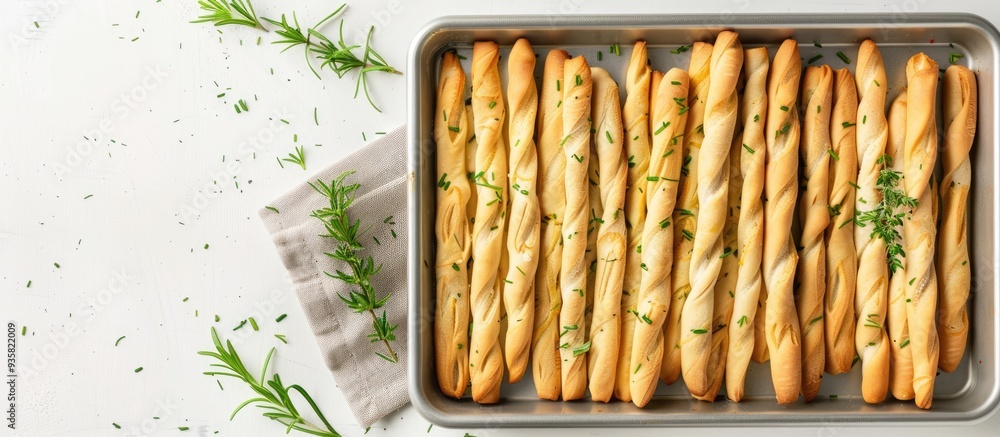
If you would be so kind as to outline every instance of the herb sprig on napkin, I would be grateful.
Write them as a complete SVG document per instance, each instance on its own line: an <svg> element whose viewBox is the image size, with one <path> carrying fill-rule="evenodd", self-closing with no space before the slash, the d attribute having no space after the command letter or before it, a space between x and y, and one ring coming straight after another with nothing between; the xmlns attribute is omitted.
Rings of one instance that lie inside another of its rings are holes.
<svg viewBox="0 0 1000 437"><path fill-rule="evenodd" d="M364 247L359 241L368 228L361 230L361 219L352 220L348 215L348 210L354 201L356 192L361 184L345 182L346 178L355 172L344 172L328 184L320 180L310 186L329 200L329 207L313 211L310 215L323 223L327 233L320 236L334 239L337 243L335 251L323 253L333 259L347 264L349 271L335 270L335 273L324 272L329 276L342 281L350 286L356 286L358 290L351 290L348 297L338 293L338 297L352 310L359 314L368 313L372 320L373 332L367 335L372 343L382 342L388 353L374 352L380 357L392 363L398 363L398 357L389 343L396 340L394 332L398 325L391 324L387 319L386 311L382 309L381 316L376 312L391 298L391 292L380 297L370 281L382 268L382 264L376 264L372 257L358 255Z"/></svg>

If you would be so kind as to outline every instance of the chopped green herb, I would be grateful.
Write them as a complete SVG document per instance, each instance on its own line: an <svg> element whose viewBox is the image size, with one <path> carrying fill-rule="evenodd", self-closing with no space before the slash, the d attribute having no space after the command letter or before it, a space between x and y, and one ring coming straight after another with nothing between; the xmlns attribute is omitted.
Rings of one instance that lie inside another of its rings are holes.
<svg viewBox="0 0 1000 437"><path fill-rule="evenodd" d="M836 54L843 62L847 64L851 64L851 60L842 52L837 50Z"/></svg>

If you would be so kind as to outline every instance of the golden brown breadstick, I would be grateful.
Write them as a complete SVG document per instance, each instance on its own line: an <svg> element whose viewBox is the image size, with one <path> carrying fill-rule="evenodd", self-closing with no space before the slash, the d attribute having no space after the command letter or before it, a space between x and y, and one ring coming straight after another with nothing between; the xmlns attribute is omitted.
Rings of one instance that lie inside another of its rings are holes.
<svg viewBox="0 0 1000 437"><path fill-rule="evenodd" d="M761 261L764 233L764 221L762 198L765 176L764 170L766 147L764 135L764 122L759 121L767 114L767 81L769 57L765 47L744 50L744 67L746 83L742 100L741 112L743 124L742 143L740 151L740 176L743 181L739 211L737 256L739 261L732 316L728 325L730 339L726 368L726 389L728 398L738 403L743 398L745 379L748 365L755 347L755 320L757 316L759 298L763 284L761 274ZM735 173L731 173L731 180L735 177Z"/></svg>
<svg viewBox="0 0 1000 437"><path fill-rule="evenodd" d="M713 50L710 69L711 81L706 105L703 130L705 134L700 153L704 159L699 160L697 173L698 185L699 212L691 258L690 272L691 290L681 313L681 360L684 382L694 398L704 397L708 390L708 364L711 347L712 325L714 305L714 288L722 266L722 233L728 212L729 152L738 114L738 101L736 87L743 61L743 51L735 32L724 31L719 34Z"/></svg>
<svg viewBox="0 0 1000 437"><path fill-rule="evenodd" d="M504 350L511 383L519 381L523 375L528 363L534 317L534 277L537 268L540 232L540 213L537 194L537 155L533 138L538 101L534 77L535 55L528 40L521 38L516 42L509 55L507 92L510 115L508 119L510 203L509 207L507 245L509 262L503 293L508 325Z"/></svg>
<svg viewBox="0 0 1000 437"><path fill-rule="evenodd" d="M793 40L784 40L772 63L768 87L768 111L765 135L768 159L765 179L765 236L763 252L763 270L768 294L765 333L770 356L772 380L778 402L783 405L798 399L801 381L801 364L800 329L793 296L794 278L798 259L791 231L798 188L798 145L800 129L796 108L801 65L797 43Z"/></svg>
<svg viewBox="0 0 1000 437"><path fill-rule="evenodd" d="M890 348L884 325L887 312L888 269L886 263L886 244L882 239L873 237L871 229L855 226L855 248L858 260L858 267L855 303L856 321L855 349L862 365L862 395L867 403L878 403L884 401L888 388ZM856 215L874 210L883 199L877 183L887 139L887 124L884 111L887 82L881 55L874 42L867 40L860 45L855 79L857 84L859 99L858 117L865 121L856 120L859 169L855 205Z"/></svg>
<svg viewBox="0 0 1000 437"><path fill-rule="evenodd" d="M674 227L674 256L671 281L672 299L664 330L664 352L660 374L661 380L668 384L675 382L681 373L681 319L685 301L691 289L690 277L693 243L699 207L698 190L698 178L699 154L704 137L703 124L705 113L705 104L708 98L713 47L711 43L697 42L692 45L689 69L689 91L686 99L677 101L676 105L686 110L688 116L683 135L679 140L683 142L680 188L676 208L672 216Z"/></svg>
<svg viewBox="0 0 1000 437"><path fill-rule="evenodd" d="M499 271L503 246L503 233L506 202L507 169L506 148L502 138L505 110L497 65L500 52L495 42L475 42L473 50L472 74L473 82L472 104L474 109L476 135L478 144L474 181L477 186L477 208L473 233L473 266L471 282L471 299L473 326L470 350L470 368L473 400L480 403L498 403L504 366L500 342L501 282Z"/></svg>
<svg viewBox="0 0 1000 437"><path fill-rule="evenodd" d="M615 383L622 315L620 311L627 245L625 218L623 213L628 172L627 160L623 146L623 129L618 85L604 69L592 68L593 94L592 107L594 134L593 142L599 155L601 199L604 215L595 224L599 226L596 250L596 273L593 316L590 331L591 348L588 359L588 372L591 396L594 401L608 402L611 398Z"/></svg>
<svg viewBox="0 0 1000 437"><path fill-rule="evenodd" d="M630 366L632 400L635 405L642 407L648 403L656 389L664 350L663 328L671 303L670 279L673 256L673 231L670 218L676 202L681 165L683 160L677 135L685 129L687 114L675 101L688 97L688 75L682 70L674 68L665 75L658 72L654 73L651 115L652 146L647 176L646 203L649 207L642 236L641 268L642 272L638 307L633 313L624 315L627 321L635 325L632 355Z"/></svg>
<svg viewBox="0 0 1000 437"><path fill-rule="evenodd" d="M896 400L909 400L914 398L912 357L909 346L909 330L907 324L906 296L905 292L906 280L905 268L906 258L901 256L900 261L901 265L892 273L888 287L888 300L886 328L890 341L890 366L889 389ZM891 170L903 173L903 159L902 152L905 140L907 95L905 89L893 100L888 117L888 139L885 153L891 160ZM895 208L894 214L909 213L908 208ZM902 225L896 227L897 232L903 235Z"/></svg>
<svg viewBox="0 0 1000 437"><path fill-rule="evenodd" d="M932 403L934 383L938 366L939 346L936 318L938 284L933 262L936 227L933 212L932 189L928 187L936 161L937 145L937 129L935 117L936 92L938 76L938 64L922 53L917 53L907 63L907 108L905 141L903 151L904 164L903 183L907 196L917 200L918 204L912 211L912 216L903 220L906 261L906 275L908 279L905 290L908 301L907 314L911 354L913 361L915 404L920 408L929 409Z"/></svg>
<svg viewBox="0 0 1000 437"><path fill-rule="evenodd" d="M560 333L560 352L562 359L562 400L573 400L583 398L587 388L587 354L591 344L586 338L586 321L584 317L588 267L585 256L590 207L588 188L589 143L591 124L591 113L590 109L592 86L590 67L581 55L567 60L564 65L563 84L563 137L561 141L566 159L565 185L566 197L565 219L563 223L563 253L560 277L563 303L559 319Z"/></svg>
<svg viewBox="0 0 1000 437"><path fill-rule="evenodd" d="M740 202L743 180L741 172L742 128L738 122L732 139L729 158L730 174L727 198L727 215L722 237L724 249L721 256L723 261L718 280L715 285L714 292L712 340L708 363L708 389L704 395L696 398L710 402L714 401L722 385L727 364L730 339L727 326L733 314L736 283L738 279L738 226L740 215Z"/></svg>
<svg viewBox="0 0 1000 437"><path fill-rule="evenodd" d="M437 114L441 115L435 123L435 132L438 182L435 233L437 244L435 269L436 275L435 351L438 382L446 396L461 398L469 382L468 328L469 318L468 274L466 268L471 249L471 231L467 211L471 190L465 167L465 148L470 130L463 101L466 76L455 53L445 53L442 63L437 100Z"/></svg>
<svg viewBox="0 0 1000 437"><path fill-rule="evenodd" d="M830 120L832 109L832 93L833 73L828 65L805 68L802 89L802 99L804 110L803 132L800 147L803 165L803 177L806 187L800 198L799 215L802 226L800 258L798 269L798 289L796 295L796 303L801 330L802 350L802 395L807 402L813 400L818 393L825 364L825 340L823 328L824 304L826 289L826 247L824 241L824 234L830 222L830 213L828 200L829 166L831 145L830 130Z"/></svg>
<svg viewBox="0 0 1000 437"><path fill-rule="evenodd" d="M943 81L943 117L945 130L942 159L943 178L940 187L942 218L937 247L937 266L939 289L939 303L938 330L941 350L939 367L947 373L956 369L964 354L968 337L969 323L966 305L971 285L971 270L967 238L967 219L966 214L971 182L971 167L969 155L976 132L977 110L977 86L975 74L966 67L953 65L946 70Z"/></svg>
<svg viewBox="0 0 1000 437"><path fill-rule="evenodd" d="M826 373L837 374L849 372L855 355L854 339L855 325L854 303L857 275L857 255L854 242L855 187L858 167L856 139L856 126L858 102L856 85L853 75L845 68L835 71L832 102L833 108L830 125L832 146L828 192L831 218L825 233L827 286L824 316L824 326L826 361Z"/></svg>
<svg viewBox="0 0 1000 437"><path fill-rule="evenodd" d="M645 42L639 41L634 46L626 75L626 85L627 95L623 110L623 121L625 128L624 145L628 163L628 176L625 207L628 244L625 261L625 274L620 312L621 330L618 362L616 368L615 397L626 402L632 402L630 386L631 371L629 367L633 348L632 344L635 325L628 315L636 311L641 278L641 256L638 249L642 242L642 236L646 214L645 193L650 155L649 107L650 93L650 70Z"/></svg>
<svg viewBox="0 0 1000 437"><path fill-rule="evenodd" d="M547 55L544 69L537 120L538 124L538 171L539 203L542 215L541 236L541 246L535 284L535 316L532 346L532 373L537 394L540 398L557 401L561 393L561 367L559 349L559 315L562 301L559 277L562 255L562 223L565 207L565 174L566 158L560 145L563 136L562 119L562 87L563 65L569 54L562 50L552 50Z"/></svg>

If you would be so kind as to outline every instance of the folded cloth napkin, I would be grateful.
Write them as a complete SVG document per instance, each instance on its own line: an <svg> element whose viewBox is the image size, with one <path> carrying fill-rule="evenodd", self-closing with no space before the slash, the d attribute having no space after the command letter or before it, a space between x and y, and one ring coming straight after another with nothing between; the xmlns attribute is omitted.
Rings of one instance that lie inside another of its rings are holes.
<svg viewBox="0 0 1000 437"><path fill-rule="evenodd" d="M292 280L301 306L310 324L326 363L360 425L366 427L409 402L406 380L406 319L407 311L406 274L406 176L405 127L400 127L309 178L310 183L319 180L328 183L346 171L355 171L345 182L360 184L355 201L348 211L352 220L361 219L361 229L371 226L363 238L361 255L371 255L376 264L383 264L382 270L371 280L378 293L392 292L392 296L384 307L389 323L399 326L394 333L398 339L390 344L400 360L394 364L377 356L376 352L386 353L383 342L371 343L366 336L373 331L371 316L352 312L337 294L347 296L353 288L323 273L345 270L347 266L323 254L335 250L335 241L319 236L327 232L320 221L310 216L312 211L329 206L329 201L304 182L270 204L276 211L263 207L258 213L272 238L280 257Z"/></svg>

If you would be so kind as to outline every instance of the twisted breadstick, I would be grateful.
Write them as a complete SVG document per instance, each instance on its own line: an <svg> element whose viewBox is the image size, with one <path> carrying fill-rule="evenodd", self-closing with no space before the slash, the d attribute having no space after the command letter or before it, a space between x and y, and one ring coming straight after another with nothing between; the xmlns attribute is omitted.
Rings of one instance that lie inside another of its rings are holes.
<svg viewBox="0 0 1000 437"><path fill-rule="evenodd" d="M688 119L683 133L683 161L681 171L680 190L677 203L672 219L674 226L674 244L672 278L672 299L664 329L664 352L660 375L661 380L668 384L674 383L681 374L681 318L686 298L691 290L690 277L690 270L694 237L699 207L697 174L698 170L700 149L704 138L703 123L710 82L710 71L713 48L711 43L697 42L692 45L690 64L688 69L690 84L687 99L675 103L680 109L687 108Z"/></svg>
<svg viewBox="0 0 1000 437"><path fill-rule="evenodd" d="M622 315L620 311L627 245L625 219L623 211L628 173L628 163L623 146L623 129L618 86L605 70L592 67L593 93L592 118L595 131L593 143L599 156L601 199L603 215L600 221L596 249L597 258L593 316L590 331L591 350L589 354L588 369L591 397L596 401L607 402L611 398L615 383Z"/></svg>
<svg viewBox="0 0 1000 437"><path fill-rule="evenodd" d="M853 339L855 330L854 302L857 276L857 256L854 244L854 220L855 188L857 173L856 123L858 102L856 86L853 75L845 68L836 71L833 83L832 112L830 126L832 148L828 191L831 217L825 233L826 258L826 296L824 318L825 352L826 371L831 374L845 373L850 371L855 351Z"/></svg>
<svg viewBox="0 0 1000 437"><path fill-rule="evenodd" d="M743 62L743 51L735 32L723 31L718 35L711 59L711 85L709 89L704 121L705 138L701 146L702 159L698 163L698 188L699 212L690 266L691 291L685 302L681 317L681 361L684 380L693 397L704 397L708 390L708 365L713 327L714 287L722 266L722 233L727 215L727 195L729 179L729 151L737 118L738 100L735 88Z"/></svg>
<svg viewBox="0 0 1000 437"><path fill-rule="evenodd" d="M561 140L566 158L565 186L566 196L566 207L563 228L563 253L560 277L563 303L559 318L560 334L560 352L562 359L562 400L575 400L583 397L587 387L587 353L591 344L586 338L586 321L584 317L588 267L585 258L588 224L590 217L587 170L589 163L589 144L591 124L591 113L590 108L592 85L590 68L582 55L565 61L563 80L563 139Z"/></svg>
<svg viewBox="0 0 1000 437"><path fill-rule="evenodd" d="M935 315L937 307L937 278L933 262L936 226L933 216L934 207L931 190L928 186L935 165L937 149L937 132L935 112L938 64L922 53L917 53L907 63L907 109L905 142L903 150L904 163L903 182L907 196L918 200L918 204L909 220L903 220L905 246L907 258L906 265L907 285L905 289L908 301L907 310L907 319L913 365L915 402L918 407L928 409L932 402L934 381L938 367L939 345Z"/></svg>
<svg viewBox="0 0 1000 437"><path fill-rule="evenodd" d="M825 365L824 304L826 289L826 247L824 243L825 232L830 222L828 191L831 142L830 127L833 73L828 65L807 67L804 74L802 89L802 101L805 108L802 139L800 146L806 188L800 197L799 211L802 228L800 258L798 273L799 282L796 301L802 337L802 395L807 402L813 400L818 393Z"/></svg>
<svg viewBox="0 0 1000 437"><path fill-rule="evenodd" d="M882 239L872 236L872 230L856 225L854 238L858 261L857 288L855 299L856 324L855 347L862 366L862 395L867 403L878 403L884 400L888 389L888 382L890 347L884 326L887 310L888 269L886 263L886 244ZM881 55L874 42L867 40L860 45L856 75L859 100L858 117L865 121L856 120L859 169L855 205L856 215L873 210L883 199L877 182L881 167L880 159L885 150L887 138L887 126L884 110L887 82Z"/></svg>
<svg viewBox="0 0 1000 437"><path fill-rule="evenodd" d="M671 224L671 217L677 198L678 185L683 157L677 135L685 129L687 114L674 102L688 96L688 75L682 70L676 68L669 70L665 77L659 72L654 73L651 112L652 147L647 177L646 203L649 207L642 235L642 253L636 257L641 257L642 278L637 310L632 314L624 315L628 323L634 323L635 328L631 361L629 367L631 378L631 390L634 404L641 407L648 403L656 389L664 350L663 328L671 303L670 281L673 256L673 230Z"/></svg>
<svg viewBox="0 0 1000 437"><path fill-rule="evenodd" d="M730 174L727 197L727 215L722 236L724 250L722 256L722 265L718 280L714 288L714 296L711 346L708 363L708 391L698 399L710 402L714 401L722 385L727 364L730 339L727 326L732 316L734 308L735 289L738 278L738 227L740 215L740 199L743 181L741 173L742 127L738 121L731 143L729 158Z"/></svg>
<svg viewBox="0 0 1000 437"><path fill-rule="evenodd" d="M563 65L568 56L564 50L552 50L546 55L537 121L539 162L538 167L539 205L542 213L541 242L535 285L535 315L532 345L532 373L537 394L541 399L558 400L561 393L561 369L558 349L560 332L558 322L562 302L559 278L562 255L562 223L565 207L565 173L566 159L560 143L562 139L562 87Z"/></svg>
<svg viewBox="0 0 1000 437"><path fill-rule="evenodd" d="M503 245L504 211L506 204L507 167L506 148L502 138L505 110L497 65L500 53L495 42L476 42L473 49L472 77L473 81L472 105L474 109L476 138L479 145L476 155L476 173L474 179L477 186L477 207L473 232L473 266L471 283L473 327L470 351L470 366L473 399L480 403L495 403L499 401L500 388L504 367L500 343L501 281L499 275Z"/></svg>
<svg viewBox="0 0 1000 437"><path fill-rule="evenodd" d="M511 383L519 381L523 375L528 363L534 316L533 288L538 259L540 231L540 213L536 191L537 155L533 138L538 99L534 78L535 55L527 39L521 38L514 45L508 58L508 103L510 107L510 116L508 120L510 168L509 182L511 195L507 242L509 264L503 294L508 326L504 351Z"/></svg>
<svg viewBox="0 0 1000 437"><path fill-rule="evenodd" d="M467 208L471 191L465 168L465 147L470 130L463 101L466 78L456 54L444 53L438 90L436 114L441 115L435 123L435 132L438 181L435 235L437 244L435 269L436 275L435 352L438 381L442 391L448 396L460 398L469 383L468 327L469 319L468 273L466 268L471 250L470 223L467 216Z"/></svg>
<svg viewBox="0 0 1000 437"><path fill-rule="evenodd" d="M900 257L901 266L893 272L889 281L888 290L887 324L886 328L890 341L890 359L889 389L896 400L909 400L914 398L913 385L913 372L911 351L909 347L909 330L907 324L907 306L905 288L907 279L905 270L906 258ZM892 159L891 170L902 173L903 167L902 151L904 147L906 124L907 93L904 89L894 100L890 108L888 118L888 138L885 154ZM895 208L894 214L910 212L904 208ZM903 236L903 226L897 226L896 230Z"/></svg>
<svg viewBox="0 0 1000 437"><path fill-rule="evenodd" d="M793 296L793 283L798 259L791 231L798 188L798 145L800 129L796 107L801 66L797 42L785 39L772 62L768 87L768 111L765 135L767 146L767 160L765 187L765 236L763 252L763 270L768 294L765 328L765 336L770 354L772 379L778 403L786 404L798 399L801 379L800 329Z"/></svg>
<svg viewBox="0 0 1000 437"><path fill-rule="evenodd" d="M645 42L639 41L634 46L626 75L627 96L623 109L623 117L625 129L624 142L625 151L628 161L628 176L625 207L628 243L625 261L625 274L620 312L621 332L614 393L615 397L626 402L633 401L630 386L631 371L630 366L633 348L634 322L629 316L637 307L641 277L641 256L639 250L641 244L646 214L645 194L650 154L649 106L650 94L650 70Z"/></svg>
<svg viewBox="0 0 1000 437"><path fill-rule="evenodd" d="M971 270L967 239L967 219L966 214L971 182L971 168L969 156L976 130L977 112L977 87L975 75L966 67L954 65L946 70L943 81L943 105L945 133L942 160L943 177L940 187L943 212L937 247L938 248L936 268L939 273L939 303L938 330L941 348L939 367L947 373L956 369L964 354L968 337L969 324L966 305L971 285Z"/></svg>
<svg viewBox="0 0 1000 437"><path fill-rule="evenodd" d="M767 81L769 57L765 47L744 50L744 68L746 81L741 110L744 130L740 152L740 175L743 181L738 223L738 273L732 313L728 326L730 339L726 367L726 389L729 399L738 402L743 398L745 379L748 365L755 347L754 323L757 315L759 296L763 286L761 274L761 260L764 234L763 207L761 197L765 181L764 167L766 151L764 125L760 120L767 114ZM731 180L735 177L735 173L731 173Z"/></svg>

